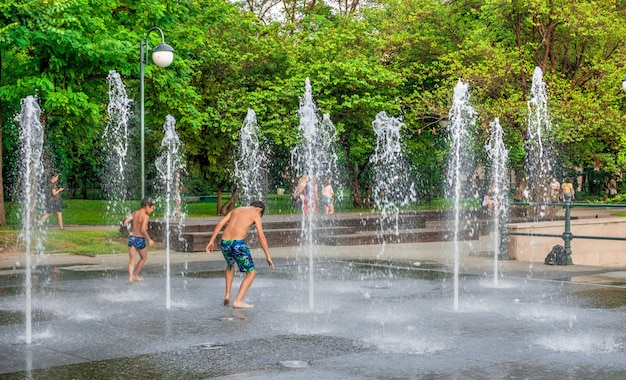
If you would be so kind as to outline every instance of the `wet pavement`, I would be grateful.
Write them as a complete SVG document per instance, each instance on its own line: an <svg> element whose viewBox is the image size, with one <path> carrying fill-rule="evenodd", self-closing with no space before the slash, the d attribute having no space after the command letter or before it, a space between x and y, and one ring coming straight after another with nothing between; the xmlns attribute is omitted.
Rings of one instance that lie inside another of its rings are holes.
<svg viewBox="0 0 626 380"><path fill-rule="evenodd" d="M32 344L25 344L23 277L22 258L18 255L0 254L0 379L398 379L626 379L626 330L626 267L547 266L542 263L497 261L498 275L494 276L494 262L489 245L492 240L487 236L475 242L459 242L458 308L454 306L453 243L445 242L341 247L318 246L312 252L299 248L272 248L276 269L269 270L259 249L253 252L259 273L245 300L257 306L251 310L236 310L221 305L224 288L221 254L151 251L140 283L126 284L127 255L86 256L50 255L38 262L33 274L32 307ZM166 262L169 257L171 305L166 309ZM242 277L235 277L236 290Z"/></svg>

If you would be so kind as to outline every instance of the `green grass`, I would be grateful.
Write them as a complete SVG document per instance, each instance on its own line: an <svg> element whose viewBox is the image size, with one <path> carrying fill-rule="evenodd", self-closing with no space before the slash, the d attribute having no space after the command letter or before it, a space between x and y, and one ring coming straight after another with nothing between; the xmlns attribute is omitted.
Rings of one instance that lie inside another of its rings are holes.
<svg viewBox="0 0 626 380"><path fill-rule="evenodd" d="M88 230L70 230L60 231L56 229L56 215L52 215L47 221L48 229L44 240L45 252L50 253L62 253L95 255L127 252L126 238L115 231L98 229ZM108 202L93 200L77 200L71 199L63 201L63 219L65 225L97 226L102 225L116 225L125 215L114 215L107 221L107 208ZM0 247L23 249L23 243L18 242L20 220L17 215L18 208L14 205L7 219L9 226L0 228ZM291 206L291 198L290 194L280 195L273 194L268 196L267 215L299 213ZM205 202L190 202L184 204L183 209L188 218L217 216L217 203ZM336 212L368 212L372 209L356 209L352 206L348 197L344 197L342 201L337 201L335 206ZM435 199L433 203L433 210L449 209L452 205L452 200L444 199ZM138 209L139 201L124 202L123 207L128 211ZM163 216L163 206L157 202L157 207L151 218L159 218ZM463 207L479 207L479 200L468 200L463 203ZM415 210L429 209L427 205L414 205L409 208Z"/></svg>
<svg viewBox="0 0 626 380"><path fill-rule="evenodd" d="M57 216L52 214L46 222L47 228L43 241L45 253L62 253L92 255L123 253L127 253L126 238L116 231L97 229L66 230L62 231L56 229L57 223ZM63 219L64 225L98 226L105 225L115 225L126 216L125 211L119 215L107 216L108 201L68 199L63 201ZM8 227L0 227L0 247L24 250L24 242L18 240L21 227L20 208L14 204L7 218ZM187 218L217 216L217 204L209 202L189 202L182 205ZM290 195L282 196L270 195L268 201L268 214L290 213L294 211L291 207ZM140 207L139 201L129 201L121 204L117 209L131 211ZM163 217L164 207L161 203L157 202L157 207L151 217L158 218ZM5 203L5 210L8 210L8 203ZM33 243L37 237L33 236Z"/></svg>
<svg viewBox="0 0 626 380"><path fill-rule="evenodd" d="M46 253L63 253L92 255L105 254L124 253L128 252L127 243L127 238L115 231L97 230L48 230L46 234L44 244Z"/></svg>
<svg viewBox="0 0 626 380"><path fill-rule="evenodd" d="M117 215L112 215L109 217L107 212L108 202L96 200L87 200L72 199L63 201L63 222L67 225L112 225L123 219L132 211L138 209L140 205L139 201L134 201L120 202L119 210L123 211ZM198 202L196 203L185 203L183 207L188 217L204 217L217 215L216 203L206 203ZM10 225L20 225L20 219L18 206L13 205L11 212L7 217L7 223ZM157 206L151 217L155 218L159 218L163 216L163 205L157 202ZM46 223L57 225L57 220L56 215L52 215ZM5 209L9 206L5 203Z"/></svg>
<svg viewBox="0 0 626 380"><path fill-rule="evenodd" d="M36 251L36 243L39 237L43 244L44 252L48 254L61 253L91 255L126 253L128 248L126 244L127 239L116 231L104 230L53 230L51 229L40 235L34 234L31 238L31 251ZM9 227L2 227L0 230L0 246L21 250L25 250L25 245L23 240L19 238L20 231L15 228Z"/></svg>

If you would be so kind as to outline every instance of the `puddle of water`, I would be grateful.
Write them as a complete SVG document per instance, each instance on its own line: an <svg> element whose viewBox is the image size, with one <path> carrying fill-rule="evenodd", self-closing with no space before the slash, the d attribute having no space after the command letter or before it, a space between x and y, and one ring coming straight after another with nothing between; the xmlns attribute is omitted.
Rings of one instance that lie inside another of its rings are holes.
<svg viewBox="0 0 626 380"><path fill-rule="evenodd" d="M580 297L586 300L592 307L606 309L626 308L626 288L614 287L596 287L584 290L575 293Z"/></svg>
<svg viewBox="0 0 626 380"><path fill-rule="evenodd" d="M289 360L285 361L280 361L279 363L282 367L289 368L305 368L309 366L309 364L307 361L295 360Z"/></svg>

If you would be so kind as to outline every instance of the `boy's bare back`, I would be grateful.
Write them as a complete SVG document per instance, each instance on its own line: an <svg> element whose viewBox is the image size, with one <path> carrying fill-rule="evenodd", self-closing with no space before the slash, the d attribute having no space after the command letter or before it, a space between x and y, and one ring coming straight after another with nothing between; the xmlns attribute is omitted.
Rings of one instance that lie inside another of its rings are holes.
<svg viewBox="0 0 626 380"><path fill-rule="evenodd" d="M256 223L259 227L261 217L256 207L240 207L231 211L227 217L227 224L222 235L222 239L227 240L242 240L246 238L249 228Z"/></svg>
<svg viewBox="0 0 626 380"><path fill-rule="evenodd" d="M146 239L150 239L147 233L147 229L149 218L149 216L144 208L137 210L132 213L131 234L138 237L145 237Z"/></svg>

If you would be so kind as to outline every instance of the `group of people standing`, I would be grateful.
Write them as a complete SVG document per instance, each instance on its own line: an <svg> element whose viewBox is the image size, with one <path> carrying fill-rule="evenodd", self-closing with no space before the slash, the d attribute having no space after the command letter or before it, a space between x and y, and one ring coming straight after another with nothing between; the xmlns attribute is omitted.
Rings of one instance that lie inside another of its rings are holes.
<svg viewBox="0 0 626 380"><path fill-rule="evenodd" d="M301 207L303 212L305 215L318 213L319 195L319 186L315 178L304 174L299 180L292 194L292 199L296 207ZM323 183L321 194L322 198L321 199L325 214L334 214L334 191L329 178L326 178Z"/></svg>
<svg viewBox="0 0 626 380"><path fill-rule="evenodd" d="M557 204L563 201L575 201L575 191L572 182L571 178L567 177L564 180L563 184L559 183L559 181L554 177L553 177L550 184L550 191L551 201L553 204ZM549 215L553 217L556 213L557 209L556 205L549 208Z"/></svg>
<svg viewBox="0 0 626 380"><path fill-rule="evenodd" d="M553 177L551 181L550 187L551 191L551 199L553 203L557 203L563 201L571 201L575 200L575 191L572 182L571 178L566 177L562 185L561 185L557 179Z"/></svg>
<svg viewBox="0 0 626 380"><path fill-rule="evenodd" d="M549 187L550 195L550 202L553 204L557 204L563 201L575 201L575 190L570 176L565 178L562 185L554 176L551 180ZM498 213L502 200L502 195L498 194L497 189L492 185L486 195L484 196L482 205L486 209L489 216L493 215L493 212ZM530 193L528 187L528 181L525 179L519 182L514 198L514 201L519 202L528 202L530 199ZM548 207L548 215L553 216L556 214L557 208L555 205Z"/></svg>

